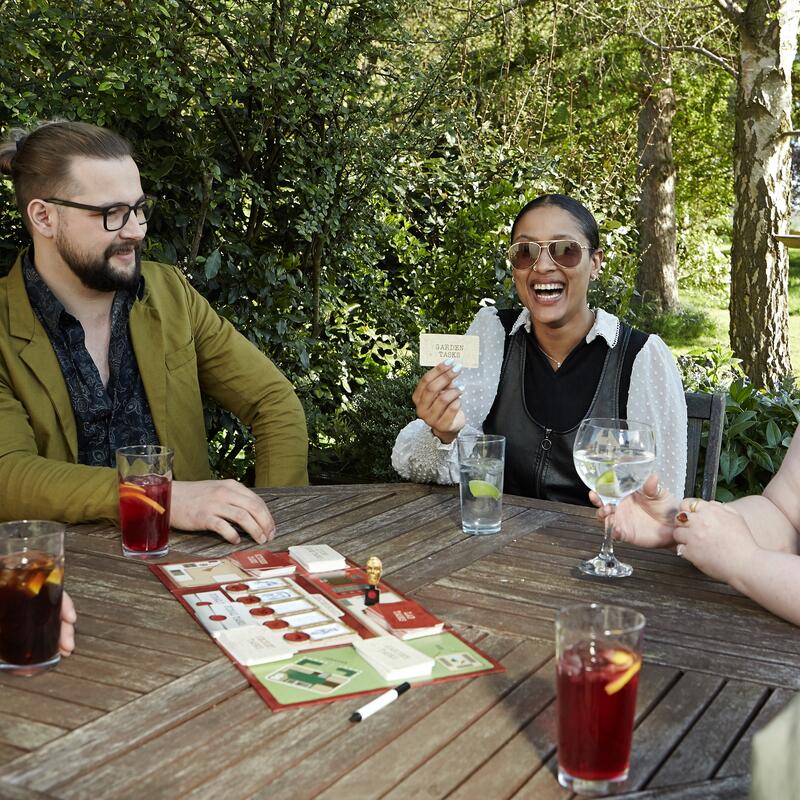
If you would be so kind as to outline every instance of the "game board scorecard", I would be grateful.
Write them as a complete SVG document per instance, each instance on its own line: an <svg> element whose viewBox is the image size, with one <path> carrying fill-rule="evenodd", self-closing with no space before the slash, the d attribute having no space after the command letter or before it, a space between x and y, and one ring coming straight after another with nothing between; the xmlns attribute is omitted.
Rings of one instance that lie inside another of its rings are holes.
<svg viewBox="0 0 800 800"><path fill-rule="evenodd" d="M287 553L257 548L228 556L198 561L189 560L150 565L151 570L236 666L273 711L282 710L306 704L328 702L386 690L393 685L361 655L355 645L379 636L393 636L368 618L364 604L364 591L370 586L364 569L346 559L345 568L322 573L309 573ZM415 685L462 679L502 671L504 666L444 625L443 631L403 643L417 650L421 661L434 664L426 676L409 679ZM381 580L380 587L381 604L414 603ZM392 675L391 665L381 664L382 673ZM278 567L272 575L265 571L266 564Z"/></svg>

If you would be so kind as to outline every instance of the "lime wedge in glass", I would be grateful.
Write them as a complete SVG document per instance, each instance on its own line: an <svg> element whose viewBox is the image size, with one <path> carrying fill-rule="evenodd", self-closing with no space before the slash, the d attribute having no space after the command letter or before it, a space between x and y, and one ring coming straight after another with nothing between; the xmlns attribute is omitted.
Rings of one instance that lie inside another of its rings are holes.
<svg viewBox="0 0 800 800"><path fill-rule="evenodd" d="M598 494L608 497L612 497L618 494L619 490L619 485L615 474L612 469L608 469L597 478L596 485L596 490Z"/></svg>
<svg viewBox="0 0 800 800"><path fill-rule="evenodd" d="M470 480L468 484L471 494L475 497L483 497L500 498L500 492L496 486L486 481L474 479L476 480Z"/></svg>

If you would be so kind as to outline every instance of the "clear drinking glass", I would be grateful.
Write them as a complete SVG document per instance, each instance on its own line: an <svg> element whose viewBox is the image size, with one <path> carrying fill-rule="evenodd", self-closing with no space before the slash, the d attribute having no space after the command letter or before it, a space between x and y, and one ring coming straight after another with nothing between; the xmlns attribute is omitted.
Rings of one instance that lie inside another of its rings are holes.
<svg viewBox="0 0 800 800"><path fill-rule="evenodd" d="M612 418L587 418L581 423L574 443L573 456L576 469L582 481L600 496L604 504L616 505L625 497L640 488L650 473L656 454L655 434L651 425L635 421ZM599 555L594 558L581 562L580 568L584 573L604 577L626 577L632 573L632 567L618 560L613 551L612 531L606 518L604 539Z"/></svg>
<svg viewBox="0 0 800 800"><path fill-rule="evenodd" d="M628 775L639 674L642 662L642 641L645 619L641 613L619 606L588 604L563 608L556 617L558 743L558 778L561 785L580 794L611 794L615 785L625 780Z"/></svg>
<svg viewBox="0 0 800 800"><path fill-rule="evenodd" d="M36 674L58 663L60 659L58 643L59 639L64 570L64 524L50 521L23 520L0 524L0 670L27 676Z"/></svg>
<svg viewBox="0 0 800 800"><path fill-rule="evenodd" d="M144 445L119 448L116 453L118 480L120 519L123 555L130 557L164 556L168 551L172 475L173 452L170 448L154 445Z"/></svg>
<svg viewBox="0 0 800 800"><path fill-rule="evenodd" d="M505 437L500 435L476 434L465 434L458 437L457 442L459 461L462 528L465 533L474 534L490 534L499 533L501 526L504 467Z"/></svg>

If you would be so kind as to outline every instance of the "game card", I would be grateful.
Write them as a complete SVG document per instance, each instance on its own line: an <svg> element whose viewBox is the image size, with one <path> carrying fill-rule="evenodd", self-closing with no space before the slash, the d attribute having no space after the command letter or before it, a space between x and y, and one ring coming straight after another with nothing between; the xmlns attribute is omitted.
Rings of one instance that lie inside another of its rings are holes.
<svg viewBox="0 0 800 800"><path fill-rule="evenodd" d="M317 611L311 611L311 612L292 615L282 618L294 628L302 627L308 625L321 623L329 621L327 617Z"/></svg>
<svg viewBox="0 0 800 800"><path fill-rule="evenodd" d="M253 617L249 612L248 607L238 603L215 603L207 606L200 606L196 608L197 618L212 636L216 636L219 631L226 630L253 624Z"/></svg>
<svg viewBox="0 0 800 800"><path fill-rule="evenodd" d="M288 588L288 584L281 578L269 578L265 579L251 580L237 582L223 586L224 591L232 598L236 599L251 593L255 594L264 590L284 589Z"/></svg>
<svg viewBox="0 0 800 800"><path fill-rule="evenodd" d="M278 603L271 603L276 616L282 616L287 614L291 614L312 609L313 607L310 603L303 599L299 599Z"/></svg>
<svg viewBox="0 0 800 800"><path fill-rule="evenodd" d="M479 367L479 336L437 334L420 334L420 366L434 366L447 359L451 358L469 368Z"/></svg>

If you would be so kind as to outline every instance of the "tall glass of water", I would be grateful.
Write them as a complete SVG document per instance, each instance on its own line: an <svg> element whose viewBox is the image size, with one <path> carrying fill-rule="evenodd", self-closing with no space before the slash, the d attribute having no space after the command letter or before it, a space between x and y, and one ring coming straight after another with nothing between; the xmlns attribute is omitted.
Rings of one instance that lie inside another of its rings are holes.
<svg viewBox="0 0 800 800"><path fill-rule="evenodd" d="M462 523L464 533L481 535L498 533L501 528L504 469L505 437L499 435L477 434L462 434L457 439L460 475L460 492Z"/></svg>
<svg viewBox="0 0 800 800"><path fill-rule="evenodd" d="M626 496L641 488L651 471L656 453L655 433L651 425L631 420L611 418L587 418L581 423L574 443L573 454L576 469L583 482L597 493L605 504L615 506ZM632 567L618 560L613 551L612 531L606 518L604 541L599 554L594 558L581 562L580 569L587 574L605 577L627 577L633 572Z"/></svg>

